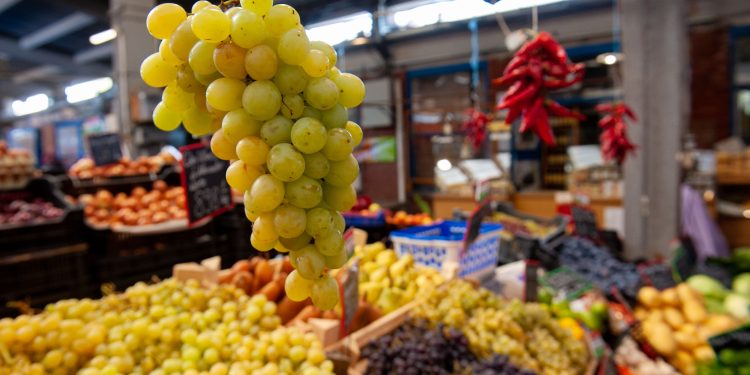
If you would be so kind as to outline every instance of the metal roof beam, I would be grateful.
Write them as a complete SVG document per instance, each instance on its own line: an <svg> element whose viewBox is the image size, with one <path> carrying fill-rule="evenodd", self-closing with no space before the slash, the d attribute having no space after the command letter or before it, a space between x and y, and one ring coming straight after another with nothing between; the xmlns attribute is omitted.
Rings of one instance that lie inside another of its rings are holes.
<svg viewBox="0 0 750 375"><path fill-rule="evenodd" d="M87 63L107 57L111 57L114 51L114 47L113 43L108 43L102 45L90 48L76 53L73 57L73 61L78 64L83 64Z"/></svg>
<svg viewBox="0 0 750 375"><path fill-rule="evenodd" d="M19 2L21 1L19 0L0 0L0 13L1 13L10 8Z"/></svg>
<svg viewBox="0 0 750 375"><path fill-rule="evenodd" d="M85 13L80 12L76 12L63 18L24 37L19 40L19 45L24 49L33 49L48 43L90 25L96 21L95 17Z"/></svg>
<svg viewBox="0 0 750 375"><path fill-rule="evenodd" d="M22 49L15 40L4 37L0 37L0 51L2 51L13 59L30 62L37 64L54 65L60 66L64 70L79 75L89 77L96 77L113 74L111 68L100 64L85 64L87 65L76 64L71 57L61 54L40 49L30 50Z"/></svg>

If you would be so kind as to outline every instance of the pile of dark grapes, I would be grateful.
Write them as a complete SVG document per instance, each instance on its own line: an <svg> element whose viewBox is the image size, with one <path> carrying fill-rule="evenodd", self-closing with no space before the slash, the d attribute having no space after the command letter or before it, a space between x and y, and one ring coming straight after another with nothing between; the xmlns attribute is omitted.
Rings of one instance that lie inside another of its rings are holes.
<svg viewBox="0 0 750 375"><path fill-rule="evenodd" d="M361 355L369 361L365 374L372 375L400 374L407 375L450 375L454 374L509 375L534 375L532 371L520 369L509 362L507 357L496 355L479 361L470 350L468 340L459 330L441 325L431 329L426 322L421 320L411 320L402 325L392 332L377 339L366 346Z"/></svg>
<svg viewBox="0 0 750 375"><path fill-rule="evenodd" d="M577 237L568 237L563 242L559 252L560 264L578 273L591 282L605 293L610 294L613 286L625 296L632 299L636 297L640 281L640 276L635 265L618 260L605 248L597 246L588 240Z"/></svg>

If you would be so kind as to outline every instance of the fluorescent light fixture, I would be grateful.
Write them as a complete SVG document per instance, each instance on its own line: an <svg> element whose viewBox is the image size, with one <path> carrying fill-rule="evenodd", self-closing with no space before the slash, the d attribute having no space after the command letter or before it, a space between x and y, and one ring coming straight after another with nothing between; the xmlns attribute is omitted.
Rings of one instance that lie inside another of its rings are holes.
<svg viewBox="0 0 750 375"><path fill-rule="evenodd" d="M750 219L750 210L744 210L743 213L743 217L748 218L746 219Z"/></svg>
<svg viewBox="0 0 750 375"><path fill-rule="evenodd" d="M437 168L442 171L447 171L451 169L452 167L452 163L447 159L441 159L437 161Z"/></svg>
<svg viewBox="0 0 750 375"><path fill-rule="evenodd" d="M116 38L117 34L116 30L110 28L108 29L92 35L89 38L90 43L94 45L99 45L110 41Z"/></svg>
<svg viewBox="0 0 750 375"><path fill-rule="evenodd" d="M356 39L360 37L367 37L371 36L373 24L372 14L368 12L361 12L311 25L307 29L308 38L311 40L323 41L333 46L337 45L344 42Z"/></svg>
<svg viewBox="0 0 750 375"><path fill-rule="evenodd" d="M40 93L29 97L22 101L20 100L15 100L11 103L11 107L12 111L15 116L22 116L46 110L50 105L50 98L46 94Z"/></svg>
<svg viewBox="0 0 750 375"><path fill-rule="evenodd" d="M608 52L609 53L604 53L597 56L596 59L597 62L604 65L613 65L623 60L624 56L622 53Z"/></svg>
<svg viewBox="0 0 750 375"><path fill-rule="evenodd" d="M109 90L113 87L113 80L109 77L100 78L83 82L69 86L65 88L66 100L70 103L76 103L92 99Z"/></svg>

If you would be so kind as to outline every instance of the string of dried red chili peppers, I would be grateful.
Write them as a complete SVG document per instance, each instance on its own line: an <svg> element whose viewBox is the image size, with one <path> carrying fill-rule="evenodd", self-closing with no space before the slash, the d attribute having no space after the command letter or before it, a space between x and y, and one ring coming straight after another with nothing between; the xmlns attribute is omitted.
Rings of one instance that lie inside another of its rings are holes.
<svg viewBox="0 0 750 375"><path fill-rule="evenodd" d="M624 161L628 153L634 152L636 146L631 143L627 135L625 117L629 118L633 121L637 121L637 118L632 110L628 106L623 103L609 103L605 104L600 104L595 107L595 110L603 115L598 124L603 130L600 136L600 143L604 160L614 160L621 165Z"/></svg>
<svg viewBox="0 0 750 375"><path fill-rule="evenodd" d="M487 125L490 119L487 115L480 111L473 108L466 110L466 112L469 117L463 124L463 130L466 136L471 143L475 150L478 150L481 146L486 138L487 132Z"/></svg>
<svg viewBox="0 0 750 375"><path fill-rule="evenodd" d="M504 70L503 76L492 81L495 85L511 85L496 109L509 109L505 122L509 124L522 115L521 133L532 129L547 145L555 145L555 140L549 121L549 116L571 117L583 120L585 116L569 109L549 98L545 98L546 93L550 90L568 87L582 80L584 73L584 65L569 62L567 54L563 47L547 32L540 32L536 37L522 46L516 53Z"/></svg>

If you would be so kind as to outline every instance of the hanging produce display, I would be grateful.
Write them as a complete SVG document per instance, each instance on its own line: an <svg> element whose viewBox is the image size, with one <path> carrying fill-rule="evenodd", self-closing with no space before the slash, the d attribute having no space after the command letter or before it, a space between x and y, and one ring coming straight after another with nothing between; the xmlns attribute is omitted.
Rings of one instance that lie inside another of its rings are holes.
<svg viewBox="0 0 750 375"><path fill-rule="evenodd" d="M487 132L487 125L490 120L486 114L474 108L469 108L465 113L467 114L468 118L463 124L462 128L465 133L467 138L475 150L481 149L480 148L486 138Z"/></svg>
<svg viewBox="0 0 750 375"><path fill-rule="evenodd" d="M637 118L633 111L621 101L620 103L610 103L600 104L595 107L596 111L604 115L597 124L602 128L602 132L600 136L600 142L603 156L605 160L613 160L621 165L624 161L628 153L634 152L636 146L631 143L627 135L627 125L624 118L629 118L633 121L637 121Z"/></svg>
<svg viewBox="0 0 750 375"><path fill-rule="evenodd" d="M546 145L555 145L555 140L549 121L549 116L570 117L576 118L581 120L585 118L582 114L571 110L546 97L549 91L568 87L582 80L584 73L584 65L580 63L576 64L569 61L567 54L563 47L548 32L540 32L530 41L524 44L516 53L506 67L502 76L493 80L493 85L509 85L507 92L496 109L508 109L506 123L511 123L520 116L522 117L521 132L534 131Z"/></svg>

